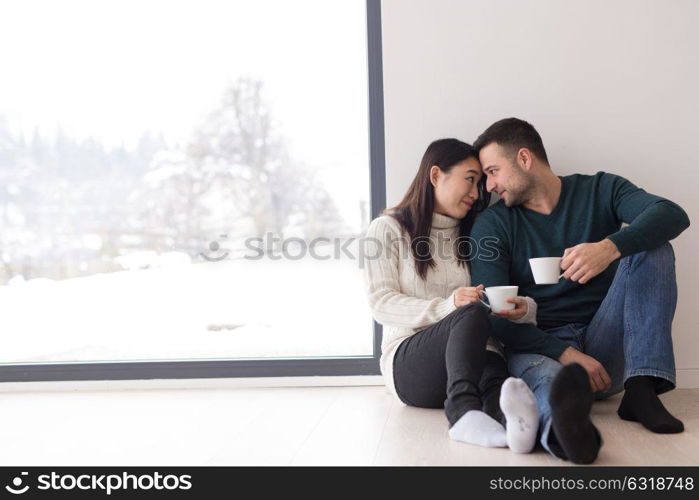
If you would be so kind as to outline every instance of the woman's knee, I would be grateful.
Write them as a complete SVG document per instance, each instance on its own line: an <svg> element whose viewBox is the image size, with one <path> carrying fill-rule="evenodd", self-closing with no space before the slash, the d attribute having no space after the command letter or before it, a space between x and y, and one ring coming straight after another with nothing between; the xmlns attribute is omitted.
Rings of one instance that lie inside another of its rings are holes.
<svg viewBox="0 0 699 500"><path fill-rule="evenodd" d="M472 303L457 309L451 323L450 335L463 335L478 338L487 338L491 333L491 327L487 313L483 307L478 304Z"/></svg>
<svg viewBox="0 0 699 500"><path fill-rule="evenodd" d="M452 314L454 315L454 320L463 320L465 319L472 322L488 323L488 314L485 307L478 302L474 302L457 308Z"/></svg>

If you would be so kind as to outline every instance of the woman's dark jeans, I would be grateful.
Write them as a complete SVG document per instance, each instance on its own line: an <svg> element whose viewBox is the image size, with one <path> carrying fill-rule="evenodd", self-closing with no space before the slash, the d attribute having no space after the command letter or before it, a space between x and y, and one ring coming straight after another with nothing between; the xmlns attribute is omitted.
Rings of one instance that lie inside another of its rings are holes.
<svg viewBox="0 0 699 500"><path fill-rule="evenodd" d="M409 337L400 344L393 361L393 374L396 391L401 401L410 406L429 408L444 408L451 428L466 412L474 409L483 411L504 425L505 419L499 406L500 389L508 374L506 362L499 354L486 350L486 342L491 333L491 326L486 309L479 304L475 303L458 308L439 322Z"/></svg>

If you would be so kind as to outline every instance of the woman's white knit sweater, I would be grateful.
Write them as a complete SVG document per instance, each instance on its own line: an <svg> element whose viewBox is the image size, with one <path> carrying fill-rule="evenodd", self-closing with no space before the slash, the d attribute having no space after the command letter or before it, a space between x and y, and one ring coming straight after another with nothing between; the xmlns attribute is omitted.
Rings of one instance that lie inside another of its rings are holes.
<svg viewBox="0 0 699 500"><path fill-rule="evenodd" d="M375 320L383 326L382 352L380 360L380 369L390 393L396 394L393 378L393 358L401 342L412 335L438 322L456 309L454 302L454 291L461 286L471 286L468 268L459 264L454 251L454 243L459 236L459 220L436 212L433 215L430 237L432 244L432 256L436 265L428 268L426 279L422 280L417 273L410 249L408 233L404 232L399 222L391 216L384 215L372 220L363 243L363 270L370 306ZM515 322L522 323L528 322L536 324L536 303L530 298L526 298L529 307L526 316ZM489 337L487 349L503 354L501 343Z"/></svg>

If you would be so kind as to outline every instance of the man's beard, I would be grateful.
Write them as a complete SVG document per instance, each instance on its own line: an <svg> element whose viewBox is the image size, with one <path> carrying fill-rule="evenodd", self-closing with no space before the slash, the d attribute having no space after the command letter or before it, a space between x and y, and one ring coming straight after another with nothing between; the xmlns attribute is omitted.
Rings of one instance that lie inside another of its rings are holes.
<svg viewBox="0 0 699 500"><path fill-rule="evenodd" d="M524 203L529 199L534 183L532 179L522 172L518 165L513 167L519 171L517 175L518 180L516 189L506 189L507 197L504 201L507 208L520 205Z"/></svg>
<svg viewBox="0 0 699 500"><path fill-rule="evenodd" d="M504 200L506 207L510 208L511 207L520 205L526 201L526 195L525 197L521 191L513 192L508 190L507 193L508 196Z"/></svg>

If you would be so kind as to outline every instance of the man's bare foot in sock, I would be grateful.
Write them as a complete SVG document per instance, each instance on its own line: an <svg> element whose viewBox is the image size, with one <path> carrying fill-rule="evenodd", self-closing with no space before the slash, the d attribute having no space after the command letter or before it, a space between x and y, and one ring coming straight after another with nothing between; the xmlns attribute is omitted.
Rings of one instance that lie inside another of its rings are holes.
<svg viewBox="0 0 699 500"><path fill-rule="evenodd" d="M593 400L593 395L587 371L580 364L572 363L562 367L552 382L549 400L552 412L552 427L556 438L569 460L575 463L590 463L595 460L602 444L595 427L590 420L590 413Z"/></svg>
<svg viewBox="0 0 699 500"><path fill-rule="evenodd" d="M617 413L621 419L639 422L645 427L655 433L681 433L684 429L683 423L668 412L658 397L655 391L655 377L647 376L636 376L628 379L625 384L626 389Z"/></svg>

